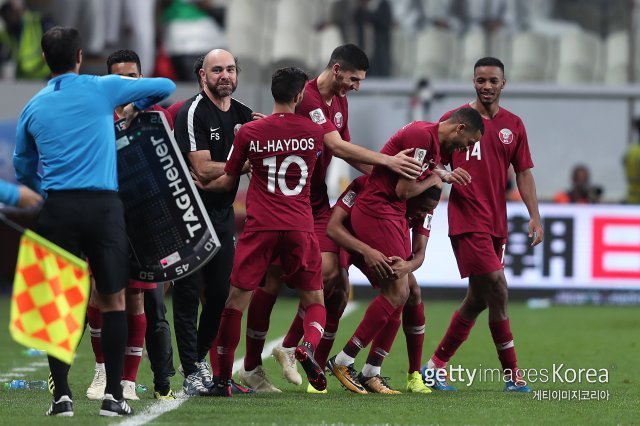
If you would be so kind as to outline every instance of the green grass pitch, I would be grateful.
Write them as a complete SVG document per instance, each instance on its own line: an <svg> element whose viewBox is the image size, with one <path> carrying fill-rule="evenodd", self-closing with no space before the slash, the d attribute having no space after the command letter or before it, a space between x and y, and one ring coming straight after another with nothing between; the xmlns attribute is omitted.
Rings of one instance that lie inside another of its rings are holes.
<svg viewBox="0 0 640 426"><path fill-rule="evenodd" d="M275 385L282 389L284 393L220 399L199 397L190 398L177 408L154 419L149 424L179 425L212 424L230 425L321 424L357 425L364 424L482 424L491 425L524 424L640 424L640 373L637 368L640 322L638 307L554 307L532 311L519 302L510 305L510 316L520 367L539 372L536 383L529 383L534 391L550 391L542 399L530 394L506 394L499 380L477 380L470 386L457 382L458 392L423 395L405 394L395 396L373 395L354 395L342 389L335 378L329 377L329 393L325 395L307 395L305 385L298 387L285 382L272 358L267 358L264 363ZM105 425L118 424L122 421L98 417L99 403L87 400L84 394L93 376L94 362L89 339L85 334L70 375L70 382L74 395L75 417L55 419L43 416L51 400L48 391L0 389L0 425L41 424L82 424ZM9 302L6 296L0 302L0 376L5 378L10 372L24 374L26 379L47 379L47 366L36 366L34 371L27 371L33 364L47 359L22 356L22 348L11 340L8 332ZM469 338L452 360L452 365L474 370L499 368L485 313L479 319ZM428 358L444 333L457 302L426 302L427 325L423 361ZM402 390L406 382L407 362L404 335L400 330L393 348L383 367L383 376L389 376L392 387ZM143 358L137 380L151 389L139 395L142 399L131 403L138 415L127 424L146 424L139 414L155 407L149 361ZM293 299L280 299L275 307L268 341L285 333L298 305ZM358 308L343 320L332 354L336 353L350 336L363 315L367 301L358 301ZM606 369L607 383L589 383L585 368L598 371L595 378L601 380ZM575 399L586 391L592 397L592 392L607 392L607 399ZM171 380L174 391L181 390L182 378L178 375ZM553 376L553 365L564 365L559 371L561 380ZM356 362L356 368L361 368L367 354L363 352ZM582 368L582 383L572 376ZM244 353L243 338L236 359ZM174 363L177 367L179 360L174 348ZM541 382L545 370L549 380Z"/></svg>

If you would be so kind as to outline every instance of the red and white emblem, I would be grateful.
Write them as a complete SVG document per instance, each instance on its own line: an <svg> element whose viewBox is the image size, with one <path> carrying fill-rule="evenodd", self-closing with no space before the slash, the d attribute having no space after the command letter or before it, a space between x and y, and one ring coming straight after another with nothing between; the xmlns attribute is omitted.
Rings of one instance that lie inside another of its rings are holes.
<svg viewBox="0 0 640 426"><path fill-rule="evenodd" d="M507 145L512 143L514 139L514 136L511 130L505 128L501 130L500 129L498 136L502 143Z"/></svg>
<svg viewBox="0 0 640 426"><path fill-rule="evenodd" d="M337 112L334 117L334 122L335 126L339 129L342 128L343 122L343 116L341 112Z"/></svg>

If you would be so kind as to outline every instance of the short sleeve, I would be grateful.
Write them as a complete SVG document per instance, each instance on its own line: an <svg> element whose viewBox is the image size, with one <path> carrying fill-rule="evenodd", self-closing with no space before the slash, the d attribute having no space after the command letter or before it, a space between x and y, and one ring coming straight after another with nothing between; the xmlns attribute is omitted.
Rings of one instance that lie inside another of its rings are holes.
<svg viewBox="0 0 640 426"><path fill-rule="evenodd" d="M530 152L527 135L526 131L522 122L520 120L518 128L518 143L516 149L513 154L511 160L515 172L520 172L528 169L533 168L533 163Z"/></svg>
<svg viewBox="0 0 640 426"><path fill-rule="evenodd" d="M182 108L179 112L175 122L174 135L180 149L184 153L192 152L196 151L209 150L209 128L206 120L203 120L201 111L203 109L198 109L196 105L191 104L190 108ZM196 110L192 113L193 107Z"/></svg>

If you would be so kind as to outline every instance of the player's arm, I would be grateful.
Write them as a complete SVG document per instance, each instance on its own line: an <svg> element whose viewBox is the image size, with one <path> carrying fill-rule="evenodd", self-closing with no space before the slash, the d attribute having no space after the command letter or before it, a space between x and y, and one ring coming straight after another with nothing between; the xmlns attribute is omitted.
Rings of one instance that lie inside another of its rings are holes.
<svg viewBox="0 0 640 426"><path fill-rule="evenodd" d="M451 184L456 183L462 185L466 185L471 182L471 175L464 169L460 167L457 168L452 171L447 170L443 164L439 163L434 169L433 172L439 175L442 181Z"/></svg>
<svg viewBox="0 0 640 426"><path fill-rule="evenodd" d="M539 244L543 240L544 232L541 223L535 183L531 169L527 169L515 172L517 186L523 201L528 209L530 219L528 227L528 236L533 239L531 245L534 246Z"/></svg>
<svg viewBox="0 0 640 426"><path fill-rule="evenodd" d="M393 262L392 267L395 278L400 278L407 274L416 270L424 263L426 248L429 236L414 232L412 242L412 257L408 260L404 260L400 257L394 256L391 258Z"/></svg>
<svg viewBox="0 0 640 426"><path fill-rule="evenodd" d="M389 264L391 260L383 254L358 239L345 227L344 223L350 216L348 212L339 206L335 206L327 226L327 235L338 244L350 251L358 253L362 255L367 266L379 276L385 278L392 275L393 271Z"/></svg>
<svg viewBox="0 0 640 426"><path fill-rule="evenodd" d="M423 192L427 189L435 185L438 185L441 181L440 177L435 173L431 173L428 177L420 181L412 180L400 177L396 185L396 195L399 199L404 200L410 199Z"/></svg>
<svg viewBox="0 0 640 426"><path fill-rule="evenodd" d="M237 184L239 179L239 175L233 175L225 173L217 178L208 182L204 185L198 178L192 170L192 177L194 178L194 182L197 187L203 190L212 191L216 191L220 192L233 190Z"/></svg>
<svg viewBox="0 0 640 426"><path fill-rule="evenodd" d="M189 160L193 173L196 175L199 181L206 185L208 183L224 175L225 162L212 161L210 151L208 150L201 150L189 152L187 156Z"/></svg>
<svg viewBox="0 0 640 426"><path fill-rule="evenodd" d="M336 156L348 162L358 162L374 166L383 166L408 179L416 179L421 173L421 166L420 162L406 154L413 152L413 148L402 151L394 156L390 156L379 152L372 151L355 144L343 141L338 131L332 131L324 135L324 143L331 151Z"/></svg>

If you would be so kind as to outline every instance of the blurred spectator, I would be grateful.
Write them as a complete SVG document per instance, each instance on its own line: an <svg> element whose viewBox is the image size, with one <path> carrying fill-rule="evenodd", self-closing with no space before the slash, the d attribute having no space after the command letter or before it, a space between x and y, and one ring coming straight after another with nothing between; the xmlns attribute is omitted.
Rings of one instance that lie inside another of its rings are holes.
<svg viewBox="0 0 640 426"><path fill-rule="evenodd" d="M557 203L566 203L589 204L600 203L603 191L601 187L591 185L590 180L590 173L588 168L584 165L578 165L573 168L571 177L572 185L566 192L559 192L554 196L553 201Z"/></svg>
<svg viewBox="0 0 640 426"><path fill-rule="evenodd" d="M460 22L456 14L461 10L463 0L394 0L392 4L394 15L394 19L401 31L409 34L419 32L430 26L457 31L460 29Z"/></svg>
<svg viewBox="0 0 640 426"><path fill-rule="evenodd" d="M189 82L192 78L192 70L194 62L201 56L213 49L220 48L227 49L227 42L223 30L216 20L211 17L214 3L206 0L161 0L162 22L164 26L163 47L171 59L174 68L179 80Z"/></svg>
<svg viewBox="0 0 640 426"><path fill-rule="evenodd" d="M56 25L67 26L73 27L78 29L82 35L83 43L84 65L83 70L89 65L87 61L97 60L101 69L104 64L102 53L106 46L107 27L107 14L110 3L114 0L105 1L103 0L52 0L53 5L51 12ZM89 71L93 72L93 68Z"/></svg>
<svg viewBox="0 0 640 426"><path fill-rule="evenodd" d="M9 68L3 68L3 72L8 69L8 75L2 77L40 80L49 76L50 71L43 58L40 43L43 33L52 26L49 20L45 19L37 12L26 9L23 0L7 0L0 8L0 14L5 25L4 31L0 32L0 61L7 62ZM3 59L1 55L6 55Z"/></svg>
<svg viewBox="0 0 640 426"><path fill-rule="evenodd" d="M637 117L634 123L637 131L637 138L635 143L630 144L624 156L624 164L627 183L627 192L626 203L631 204L640 204L640 117Z"/></svg>
<svg viewBox="0 0 640 426"><path fill-rule="evenodd" d="M557 19L578 23L582 29L598 34L603 37L612 32L621 30L628 29L629 20L628 16L629 12L629 0L562 0L560 1L555 1L553 16Z"/></svg>
<svg viewBox="0 0 640 426"><path fill-rule="evenodd" d="M377 76L386 77L390 76L391 66L391 30L393 23L393 17L390 4L387 0L358 0L358 4L353 15L356 28L358 44L364 50L368 52L372 50L371 61L371 67L367 73L371 76ZM367 34L371 30L373 34L370 38ZM373 44L373 49L369 48ZM371 44L368 40L372 40Z"/></svg>
<svg viewBox="0 0 640 426"><path fill-rule="evenodd" d="M464 31L475 31L481 29L487 32L488 35L500 34L512 34L520 30L522 25L522 20L520 4L517 0L487 0L483 1L471 0L466 0L461 11L463 22Z"/></svg>

